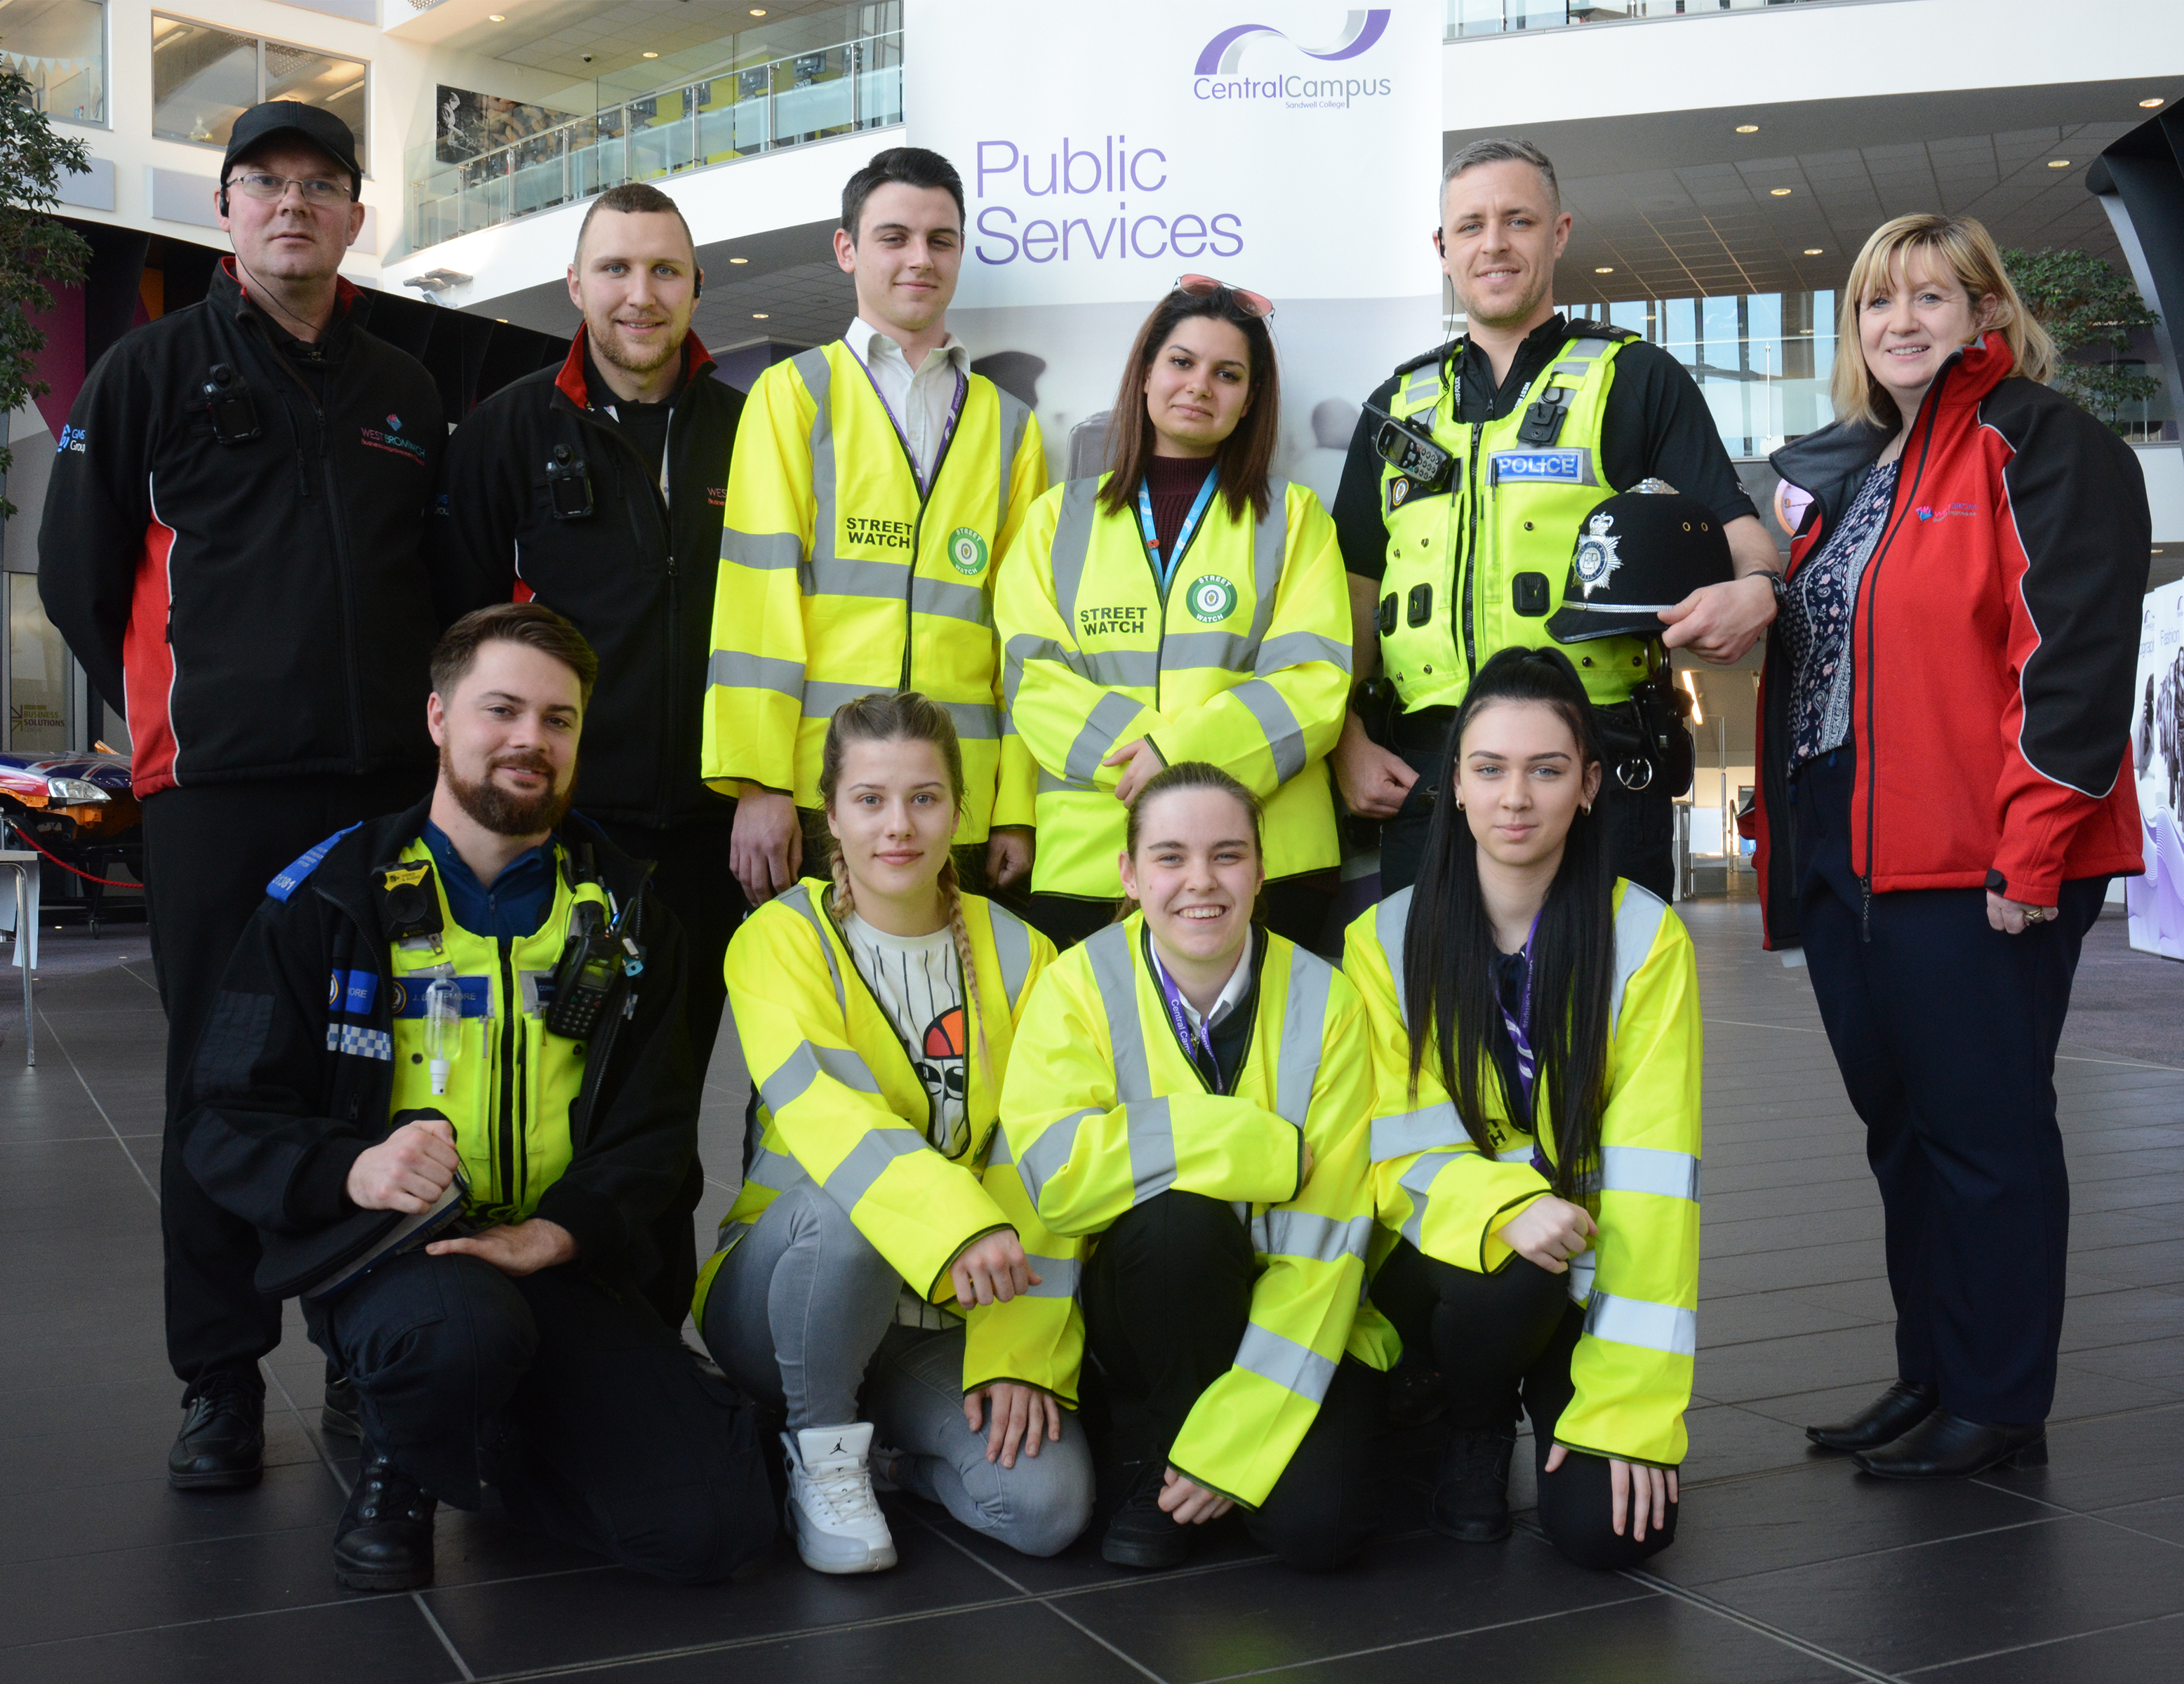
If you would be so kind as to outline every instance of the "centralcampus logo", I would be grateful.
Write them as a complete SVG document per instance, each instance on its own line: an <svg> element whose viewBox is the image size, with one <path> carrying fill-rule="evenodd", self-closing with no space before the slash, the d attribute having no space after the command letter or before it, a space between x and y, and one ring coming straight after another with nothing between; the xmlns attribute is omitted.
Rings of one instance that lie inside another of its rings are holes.
<svg viewBox="0 0 2184 1684"><path fill-rule="evenodd" d="M1240 69L1247 47L1262 36L1271 36L1309 59L1330 64L1358 60L1382 40L1393 13L1389 8L1349 11L1341 36L1326 47L1304 47L1269 25L1244 24L1223 30L1205 44L1194 64L1192 90L1195 98L1211 101L1278 100L1291 107L1347 108L1356 98L1390 95L1393 83L1386 77L1318 76L1296 71L1256 77Z"/></svg>

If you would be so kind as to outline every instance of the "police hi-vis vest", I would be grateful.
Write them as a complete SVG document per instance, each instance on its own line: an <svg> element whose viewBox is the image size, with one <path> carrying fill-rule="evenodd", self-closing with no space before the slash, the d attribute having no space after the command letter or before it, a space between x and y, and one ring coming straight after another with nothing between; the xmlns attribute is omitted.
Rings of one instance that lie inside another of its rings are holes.
<svg viewBox="0 0 2184 1684"><path fill-rule="evenodd" d="M799 806L815 808L826 727L838 705L868 693L915 688L950 708L961 742L967 789L958 842L983 840L992 824L1032 823L1032 764L1018 745L1005 745L992 605L994 571L1031 500L1045 489L1045 450L1030 409L980 375L966 375L958 413L936 459L931 485L922 488L896 422L853 350L836 341L768 369L749 394L730 463L704 727L701 774L727 793L745 781L792 792Z"/></svg>
<svg viewBox="0 0 2184 1684"><path fill-rule="evenodd" d="M1384 464L1380 471L1380 503L1387 538L1379 617L1382 665L1407 709L1458 703L1476 670L1502 647L1550 645L1546 620L1559 610L1584 516L1613 491L1600 473L1602 429L1620 339L1573 336L1508 414L1498 420L1467 424L1453 418L1457 389L1446 358L1407 370L1390 406L1391 414L1424 420L1457 464L1451 489L1431 493ZM1649 644L1644 640L1618 636L1568 649L1591 699L1597 706L1622 703L1649 670Z"/></svg>
<svg viewBox="0 0 2184 1684"><path fill-rule="evenodd" d="M502 1223L524 1220L572 1160L570 1111L579 1098L585 1070L585 1043L549 1033L543 1019L554 968L565 947L574 909L580 901L592 901L610 917L610 897L596 881L571 885L560 862L558 846L552 908L534 935L512 939L476 935L454 923L435 869L430 873L443 917L440 933L399 941L392 950L393 1083L391 1114L432 1107L452 1122L472 1213ZM446 976L461 988L460 1047L449 1066L446 1093L433 1095L426 1046L426 997L430 983ZM405 864L432 860L421 839L405 848L399 857Z"/></svg>
<svg viewBox="0 0 2184 1684"><path fill-rule="evenodd" d="M1257 1264L1247 1327L1231 1368L1199 1396L1169 1453L1170 1464L1202 1485L1251 1506L1263 1503L1308 1429L1346 1352L1376 1369L1391 1366L1401 1343L1379 1312L1360 1303L1374 1229L1366 1163L1370 1072L1362 1014L1356 992L1333 966L1278 936L1255 931L1257 998L1248 1048L1225 1092L1212 1092L1180 1042L1146 953L1144 914L1137 912L1060 958L1037 988L1019 1028L988 1182L1009 1175L1050 1230L1089 1242L1132 1209L1173 1188L1233 1203L1247 1227ZM1305 1143L1315 1160L1309 1180L1298 1187Z"/></svg>
<svg viewBox="0 0 2184 1684"><path fill-rule="evenodd" d="M1121 897L1117 861L1124 844L1127 811L1113 797L1123 768L1100 764L1117 746L1149 735L1165 761L1208 760L1236 777L1264 801L1266 872L1276 879L1340 864L1331 786L1322 763L1340 733L1351 669L1346 587L1334 526L1312 491L1276 479L1263 521L1214 497L1175 569L1165 598L1148 559L1137 512L1105 513L1096 501L1105 475L1052 488L1032 508L997 588L996 616L1004 646L1010 724L1039 765L1034 891L1098 898Z"/></svg>
<svg viewBox="0 0 2184 1684"><path fill-rule="evenodd" d="M1641 887L1620 881L1615 886L1610 1045L1601 1161L1580 1179L1583 1200L1599 1227L1588 1250L1570 1259L1568 1292L1585 1309L1585 1329L1571 1360L1574 1397L1557 1426L1557 1440L1574 1448L1666 1467L1680 1464L1688 1447L1683 1414L1691 1394L1698 1288L1702 1036L1694 951L1686 931L1662 901ZM1465 1128L1428 1052L1413 1098L1409 1088L1410 1011L1404 996L1402 948L1413 894L1407 888L1359 917L1346 932L1344 971L1362 994L1372 1038L1371 1175L1379 1221L1430 1257L1484 1274L1499 1268L1513 1253L1492 1231L1551 1190L1529 1162L1535 1145L1555 1163L1555 1143L1512 1122L1495 1070L1481 1084L1494 1155L1482 1153Z"/></svg>
<svg viewBox="0 0 2184 1684"><path fill-rule="evenodd" d="M996 1131L1000 1091L1022 1004L1055 951L1045 937L983 897L961 896L962 917L972 951L986 1061L967 1011L953 1029L967 1054L966 1137L956 1157L933 1143L929 1094L888 1015L865 981L827 908L832 885L807 878L753 913L730 942L725 971L733 1020L758 1092L757 1144L748 1151L743 1187L721 1225L718 1249L700 1271L694 1309L701 1326L710 1286L727 1253L783 1191L815 1182L920 1295L954 1309L948 1266L963 1247L983 1235L1013 1227L1041 1281L1026 1297L968 1311L965 1389L1005 1379L1039 1386L1073 1406L1084 1336L1075 1302L1078 1248L1049 1233L1011 1180L981 1179Z"/></svg>

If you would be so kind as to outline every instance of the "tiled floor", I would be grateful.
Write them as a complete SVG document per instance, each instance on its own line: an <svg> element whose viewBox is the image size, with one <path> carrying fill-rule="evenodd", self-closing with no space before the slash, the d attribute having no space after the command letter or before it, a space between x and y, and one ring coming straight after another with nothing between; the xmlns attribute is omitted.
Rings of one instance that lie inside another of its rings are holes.
<svg viewBox="0 0 2184 1684"><path fill-rule="evenodd" d="M1088 1543L1044 1563L988 1547L915 1502L895 1509L901 1566L870 1580L822 1580L781 1554L738 1582L692 1591L646 1583L475 1517L443 1514L437 1586L420 1596L359 1597L334 1587L326 1550L350 1467L316 1430L320 1359L297 1332L272 1359L268 1476L248 1495L180 1496L162 1477L179 1392L161 1358L155 1180L162 1021L142 963L58 979L43 988L39 1066L25 1072L0 991L0 1668L8 1681L308 1679L314 1684L544 1676L671 1681L1022 1677L1039 1684L1148 1678L1185 1684L1245 1675L1379 1684L1451 1676L1737 1683L1928 1676L1955 1684L2184 1677L2184 1069L2127 1026L2184 1023L2184 967L2123 956L2120 924L2103 924L2087 960L2120 995L2097 1041L2070 1039L2058 1075L2075 1187L2073 1292L2049 1468L1941 1488L1883 1487L1808 1454L1797 1425L1864 1401L1892 1369L1875 1200L1802 974L1757 952L1749 902L1687 907L1702 953L1709 1022L1702 1342L1680 1542L1643 1576L1599 1576L1570 1567L1529 1531L1496 1548L1463 1548L1419 1530L1422 1492L1406 1485L1383 1538L1358 1567L1333 1580L1304 1580L1218 1537L1186 1572L1145 1579L1106 1570ZM732 1167L744 1092L727 1042L705 1120L709 1163ZM702 1216L725 1208L725 1178Z"/></svg>

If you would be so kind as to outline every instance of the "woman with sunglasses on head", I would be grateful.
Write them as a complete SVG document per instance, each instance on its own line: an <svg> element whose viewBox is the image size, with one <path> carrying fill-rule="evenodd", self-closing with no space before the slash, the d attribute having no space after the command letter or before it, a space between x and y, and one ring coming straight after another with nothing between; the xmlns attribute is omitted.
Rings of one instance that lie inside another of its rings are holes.
<svg viewBox="0 0 2184 1684"><path fill-rule="evenodd" d="M1300 1569L1331 1570L1352 1557L1380 1520L1378 1441L1396 1338L1382 1317L1359 1306L1373 1224L1364 1149L1369 1075L1365 1025L1355 992L1328 963L1250 920L1264 877L1258 798L1217 765L1183 761L1151 775L1128 809L1118 870L1134 909L1057 960L1035 989L1017 1033L989 1181L1089 1253L1080 1292L1087 1342L1106 1407L1100 1477L1113 1507L1101 1551L1111 1564L1172 1569L1189 1558L1195 1528L1241 1506L1253 1540Z"/></svg>
<svg viewBox="0 0 2184 1684"><path fill-rule="evenodd" d="M1583 682L1559 650L1507 648L1485 663L1457 709L1449 746L1453 799L1437 805L1417 881L1350 925L1344 970L1362 996L1373 1038L1372 1175L1379 1222L1395 1234L1370 1291L1411 1348L1429 1350L1445 1381L1452 1435L1429 1510L1433 1529L1464 1542L1493 1542L1511 1528L1506 1488L1519 1403L1534 1425L1541 1526L1566 1557L1589 1568L1629 1569L1674 1541L1696 1339L1702 1033L1693 947L1680 920L1651 892L1611 874L1600 742Z"/></svg>
<svg viewBox="0 0 2184 1684"><path fill-rule="evenodd" d="M1266 808L1268 926L1306 947L1318 946L1340 854L1331 788L1323 763L1341 729L1350 678L1350 604L1334 528L1314 493L1268 474L1279 436L1279 380L1267 299L1203 276L1185 275L1144 322L1127 362L1110 429L1111 472L1055 486L1034 505L997 577L994 614L1003 645L1009 721L1040 766L1032 917L1064 947L1110 921L1121 893L1116 867L1129 803L1162 766L1187 759L1215 764L1248 787Z"/></svg>
<svg viewBox="0 0 2184 1684"><path fill-rule="evenodd" d="M722 1225L721 1248L700 1272L694 1316L713 1358L745 1393L786 1413L788 1528L805 1565L827 1574L873 1572L895 1565L895 1548L871 1482L876 1459L899 1487L944 1506L962 1524L1035 1556L1065 1548L1089 1519L1092 1470L1072 1410L1082 1327L1072 1298L1075 1249L1042 1230L1011 1177L987 1183L1001 1082L1030 987L1053 957L1051 944L996 904L959 890L950 848L966 790L961 753L950 712L921 693L869 694L836 710L824 742L818 786L831 838L831 880L806 879L760 907L736 934L725 962L730 1004L759 1101L739 1195Z"/></svg>

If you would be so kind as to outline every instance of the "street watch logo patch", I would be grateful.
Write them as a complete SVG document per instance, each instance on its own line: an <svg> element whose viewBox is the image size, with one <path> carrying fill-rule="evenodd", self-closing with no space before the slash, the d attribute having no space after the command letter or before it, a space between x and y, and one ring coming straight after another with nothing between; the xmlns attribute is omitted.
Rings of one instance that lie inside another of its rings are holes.
<svg viewBox="0 0 2184 1684"><path fill-rule="evenodd" d="M971 527L961 525L950 533L947 545L947 555L956 570L967 576L975 576L986 568L989 557L988 547L981 534Z"/></svg>
<svg viewBox="0 0 2184 1684"><path fill-rule="evenodd" d="M1238 599L1236 586L1222 575L1209 574L1200 577L1190 585L1186 599L1189 610L1195 620L1206 624L1216 624L1228 618L1234 610Z"/></svg>
<svg viewBox="0 0 2184 1684"><path fill-rule="evenodd" d="M360 442L366 447L399 455L422 466L426 462L426 453L421 442L400 436L402 423L398 415L391 413L385 417L386 430L366 425L360 430Z"/></svg>
<svg viewBox="0 0 2184 1684"><path fill-rule="evenodd" d="M844 520L845 538L848 543L874 549L909 551L912 547L913 524L908 521L878 519L850 515Z"/></svg>

